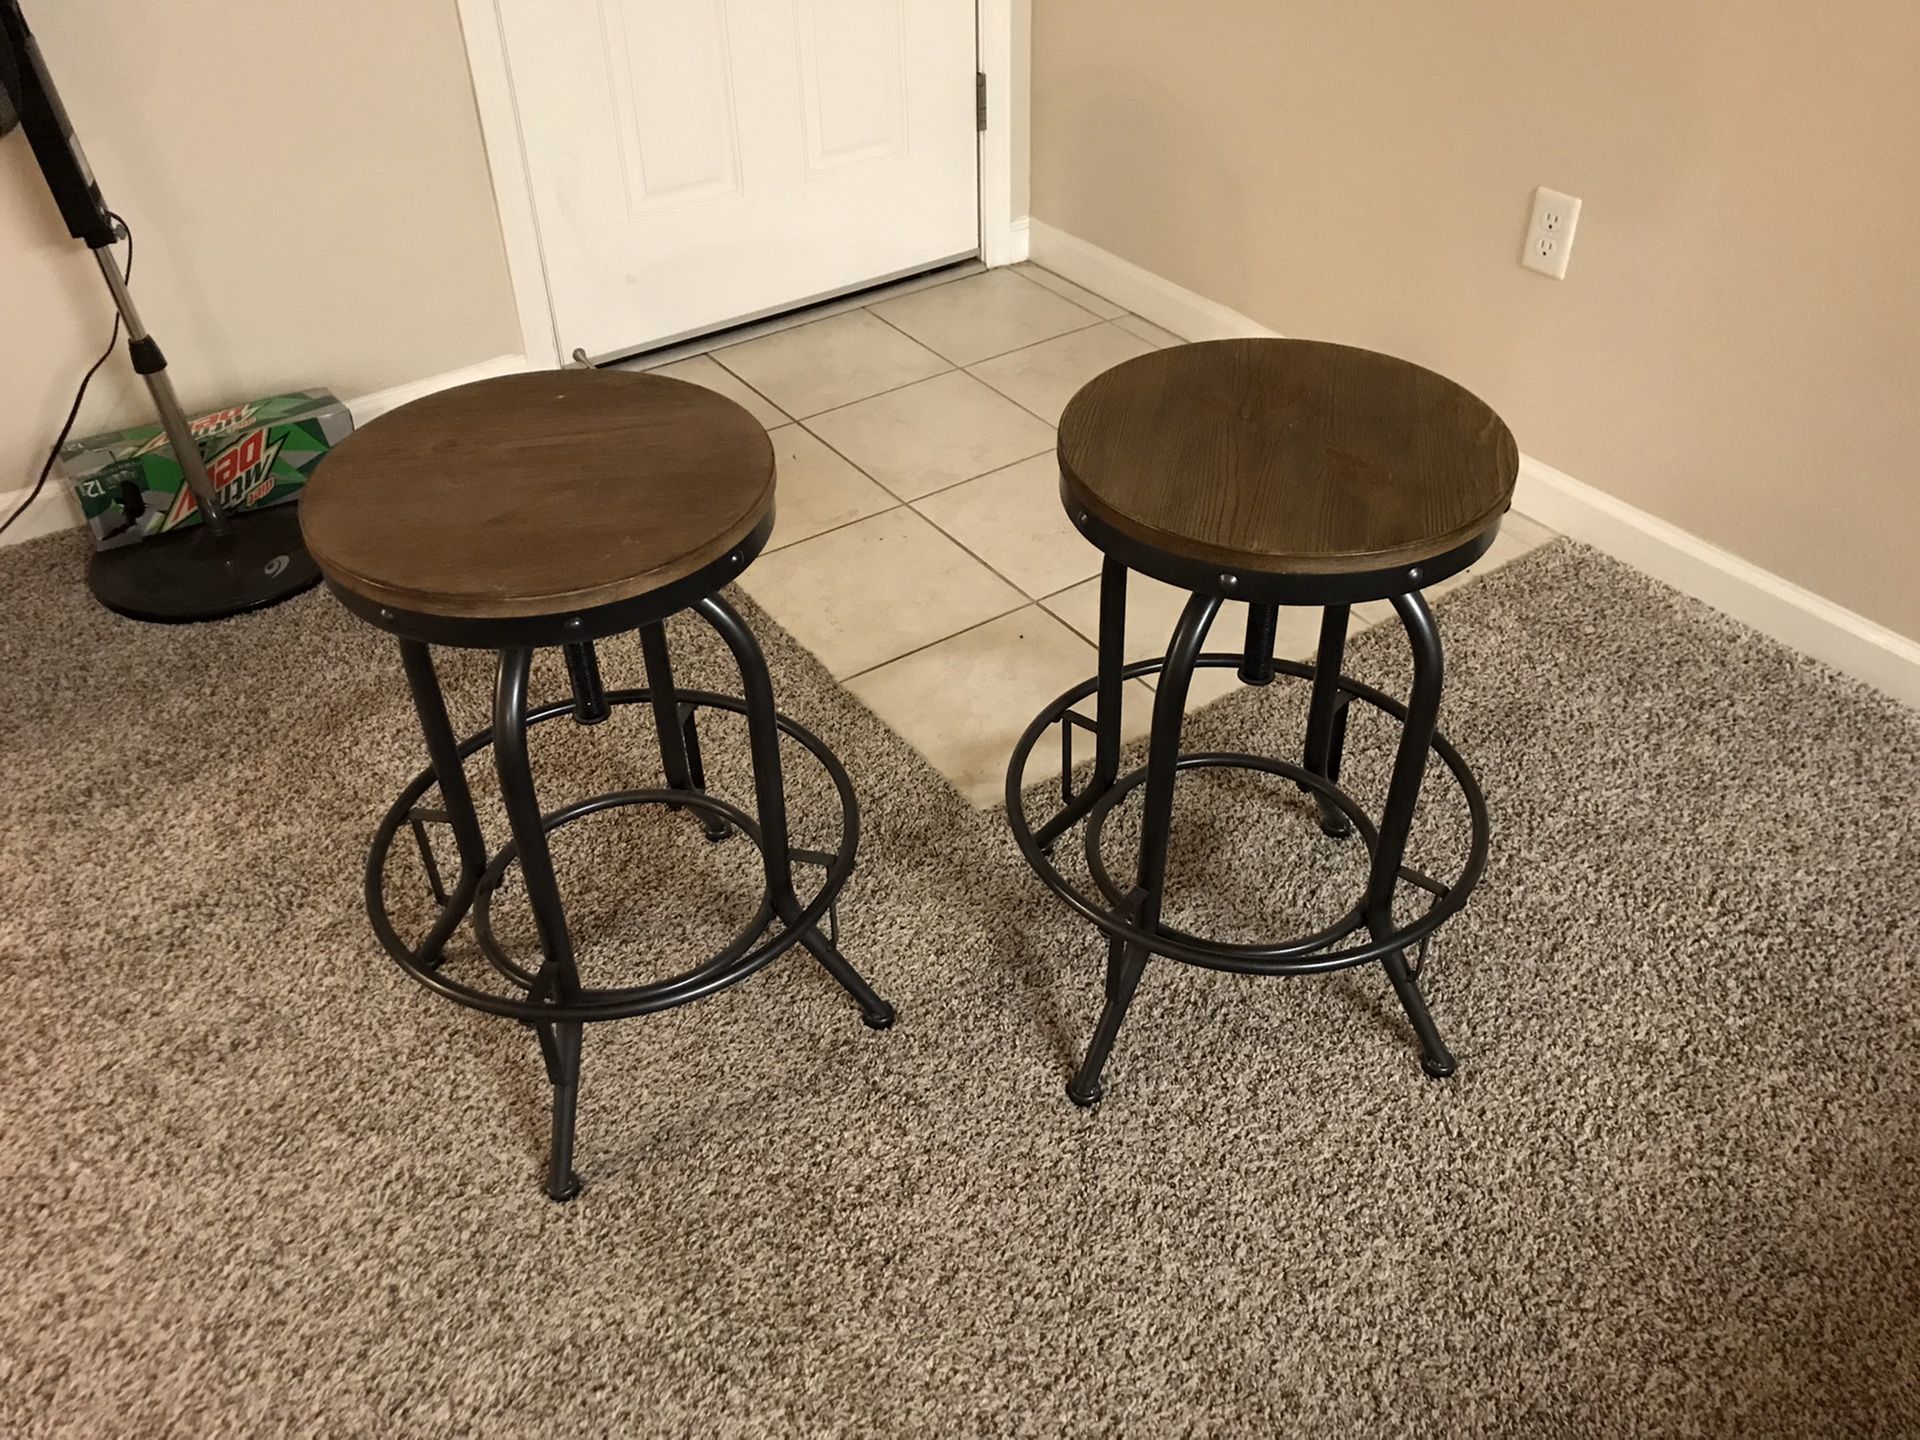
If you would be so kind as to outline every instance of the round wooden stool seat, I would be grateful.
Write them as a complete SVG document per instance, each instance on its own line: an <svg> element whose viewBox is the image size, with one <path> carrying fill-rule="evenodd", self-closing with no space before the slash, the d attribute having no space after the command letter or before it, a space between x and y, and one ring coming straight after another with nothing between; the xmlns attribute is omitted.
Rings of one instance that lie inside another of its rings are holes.
<svg viewBox="0 0 1920 1440"><path fill-rule="evenodd" d="M1274 601L1362 599L1405 592L1462 568L1484 551L1512 497L1519 452L1508 428L1484 402L1445 377L1404 360L1348 346L1303 340L1250 338L1184 345L1138 357L1105 372L1076 393L1062 416L1058 441L1063 501L1078 525L1096 544L1136 568L1183 586ZM1326 577L1301 594L1285 582L1292 577Z"/></svg>
<svg viewBox="0 0 1920 1440"><path fill-rule="evenodd" d="M775 476L774 452L764 428L738 404L701 386L642 372L562 370L500 377L461 386L403 405L350 436L320 465L299 502L305 543L332 589L355 611L390 628L406 629L409 618L475 622L572 616L655 594L697 576L713 591L753 558L771 525ZM422 635L457 642L457 634Z"/></svg>

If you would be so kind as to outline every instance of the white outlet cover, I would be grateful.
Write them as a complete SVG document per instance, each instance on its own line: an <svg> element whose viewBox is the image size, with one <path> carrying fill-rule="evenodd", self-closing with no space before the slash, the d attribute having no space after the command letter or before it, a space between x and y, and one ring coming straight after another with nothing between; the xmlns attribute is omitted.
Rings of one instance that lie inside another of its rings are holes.
<svg viewBox="0 0 1920 1440"><path fill-rule="evenodd" d="M1536 192L1520 259L1523 266L1556 279L1565 279L1581 207L1580 198L1542 187Z"/></svg>

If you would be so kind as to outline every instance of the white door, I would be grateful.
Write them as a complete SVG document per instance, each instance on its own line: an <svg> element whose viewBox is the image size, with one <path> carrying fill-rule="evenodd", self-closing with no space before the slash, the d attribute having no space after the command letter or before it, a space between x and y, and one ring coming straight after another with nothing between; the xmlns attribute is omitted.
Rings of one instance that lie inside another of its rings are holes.
<svg viewBox="0 0 1920 1440"><path fill-rule="evenodd" d="M596 361L717 328L971 254L978 247L975 0L497 0L561 354L582 350Z"/></svg>

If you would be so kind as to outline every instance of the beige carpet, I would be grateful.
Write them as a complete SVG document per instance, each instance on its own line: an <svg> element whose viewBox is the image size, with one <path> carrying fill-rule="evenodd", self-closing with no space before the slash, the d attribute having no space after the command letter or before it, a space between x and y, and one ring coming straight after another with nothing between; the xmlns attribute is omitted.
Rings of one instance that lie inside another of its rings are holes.
<svg viewBox="0 0 1920 1440"><path fill-rule="evenodd" d="M1025 873L997 817L978 815L763 619L783 705L840 748L867 803L862 865L843 906L845 949L902 1011L878 1036L800 954L713 1002L588 1033L577 1203L540 1198L546 1091L530 1035L420 992L376 950L359 907L360 859L375 819L420 759L395 654L323 595L211 629L145 629L90 607L73 538L0 553L1 954L9 1007L0 1090L0 1429L10 1434L1020 1434L1912 1432L1920 1423L1920 815L1920 721L1574 545L1554 544L1441 602L1451 675L1444 723L1484 778L1496 829L1486 884L1429 962L1433 1008L1463 1062L1455 1081L1429 1082L1378 969L1317 980L1246 982L1161 963L1150 969L1095 1116L1069 1107L1060 1088L1097 1007L1101 946ZM660 972L730 927L752 888L744 843L706 848L683 815L583 821L558 850L594 974ZM1321 839L1284 786L1183 781L1174 917L1252 934L1290 929L1355 881L1354 852ZM535 747L547 803L654 773L644 716L589 731L549 726ZM1299 695L1254 691L1206 711L1190 744L1295 750ZM1439 866L1458 845L1458 807L1436 792L1414 858ZM1354 647L1360 674L1401 684L1403 640L1372 631ZM739 734L715 723L706 738L719 789L745 797ZM1357 723L1351 776L1377 801L1385 731ZM485 677L470 658L451 679L465 721L479 717ZM714 675L715 644L682 626L683 672ZM823 816L819 777L795 773L795 808L809 825ZM396 870L396 906L422 914L412 862ZM636 674L635 646L608 646L609 674Z"/></svg>

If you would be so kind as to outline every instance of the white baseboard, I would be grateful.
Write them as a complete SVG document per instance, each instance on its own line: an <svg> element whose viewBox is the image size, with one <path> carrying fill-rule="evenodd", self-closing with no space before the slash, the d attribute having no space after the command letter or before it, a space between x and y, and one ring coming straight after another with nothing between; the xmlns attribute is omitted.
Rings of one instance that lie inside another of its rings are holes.
<svg viewBox="0 0 1920 1440"><path fill-rule="evenodd" d="M1242 337L1270 337L1279 333L1250 318L1037 219L1029 219L1030 254L1034 262L1189 341Z"/></svg>
<svg viewBox="0 0 1920 1440"><path fill-rule="evenodd" d="M1523 455L1514 502L1516 510L1600 550L1774 638L1908 704L1920 708L1920 643L1843 607L1668 522L1579 481L1531 457Z"/></svg>
<svg viewBox="0 0 1920 1440"><path fill-rule="evenodd" d="M1874 622L1642 510L1523 454L1514 502L1515 509L1563 534L1590 545L1789 646L1910 705L1920 707L1920 642ZM1029 224L1033 261L1189 340L1275 335L1273 329L1034 218Z"/></svg>
<svg viewBox="0 0 1920 1440"><path fill-rule="evenodd" d="M522 355L498 357L453 371L379 391L345 401L356 428L407 402L458 385L496 376L521 372L530 368ZM56 474L50 476L38 500L0 538L0 546L11 545L83 524L85 519L67 484ZM0 520L11 514L31 491L30 485L0 495Z"/></svg>
<svg viewBox="0 0 1920 1440"><path fill-rule="evenodd" d="M524 355L503 355L459 369L396 386L345 401L357 428L403 404L452 387L498 376L523 372L530 368Z"/></svg>
<svg viewBox="0 0 1920 1440"><path fill-rule="evenodd" d="M1009 229L1009 264L1017 264L1027 261L1030 257L1030 230L1031 222L1029 217L1020 217L1012 222Z"/></svg>

